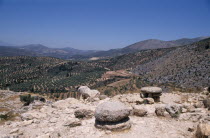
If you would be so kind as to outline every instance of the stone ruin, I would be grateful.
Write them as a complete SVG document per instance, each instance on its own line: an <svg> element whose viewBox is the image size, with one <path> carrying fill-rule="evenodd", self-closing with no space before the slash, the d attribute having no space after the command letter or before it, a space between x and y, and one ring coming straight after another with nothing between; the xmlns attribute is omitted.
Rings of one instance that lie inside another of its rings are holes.
<svg viewBox="0 0 210 138"><path fill-rule="evenodd" d="M160 102L160 97L162 94L162 89L158 87L142 87L141 90L142 94L141 92L141 97L144 98L153 98L155 102Z"/></svg>

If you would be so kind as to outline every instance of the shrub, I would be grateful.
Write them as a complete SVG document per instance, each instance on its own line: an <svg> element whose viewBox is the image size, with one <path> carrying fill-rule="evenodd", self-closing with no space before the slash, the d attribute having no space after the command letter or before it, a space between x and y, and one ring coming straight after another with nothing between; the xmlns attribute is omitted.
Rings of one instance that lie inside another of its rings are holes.
<svg viewBox="0 0 210 138"><path fill-rule="evenodd" d="M0 120L7 120L9 116L6 114L5 115L3 114L0 115Z"/></svg>
<svg viewBox="0 0 210 138"><path fill-rule="evenodd" d="M24 106L27 106L34 101L34 97L33 97L29 94L27 95L20 95L20 101L23 102L24 102Z"/></svg>
<svg viewBox="0 0 210 138"><path fill-rule="evenodd" d="M111 96L112 95L112 91L109 89L108 89L104 91L104 94L108 96Z"/></svg>

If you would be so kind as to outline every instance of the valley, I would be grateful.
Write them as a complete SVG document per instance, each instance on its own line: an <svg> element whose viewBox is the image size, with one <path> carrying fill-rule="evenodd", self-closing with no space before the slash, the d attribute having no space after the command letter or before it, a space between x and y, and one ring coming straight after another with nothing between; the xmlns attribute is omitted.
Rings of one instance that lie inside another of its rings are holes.
<svg viewBox="0 0 210 138"><path fill-rule="evenodd" d="M0 89L9 89L15 91L42 93L75 92L78 86L85 85L95 88L105 87L104 91L107 90L116 91L115 94L119 93L123 93L127 91L137 90L136 88L146 85L151 85L166 86L167 88L174 89L178 88L184 91L188 90L193 91L197 91L202 90L203 87L207 87L210 82L209 78L210 70L210 53L209 49L210 39L206 39L199 42L184 46L168 48L155 49L143 50L138 52L126 54L119 56L96 60L89 61L71 60L67 60L50 57L32 57L27 56L5 57L0 57L0 78L1 76L0 85ZM117 91L117 87L110 87L112 83L126 79L129 83L122 86Z"/></svg>

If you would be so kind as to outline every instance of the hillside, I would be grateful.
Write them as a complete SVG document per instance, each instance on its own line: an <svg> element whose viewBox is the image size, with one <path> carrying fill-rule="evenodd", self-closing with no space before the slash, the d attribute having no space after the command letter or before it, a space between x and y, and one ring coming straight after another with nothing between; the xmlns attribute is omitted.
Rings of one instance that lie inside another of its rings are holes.
<svg viewBox="0 0 210 138"><path fill-rule="evenodd" d="M191 43L197 42L206 38L209 38L207 37L198 37L196 38L191 38L193 39L188 38L178 39L179 40L166 41L155 39L150 39L141 41L130 45L123 48L117 49L113 49L106 51L101 51L94 53L93 52L90 56L89 54L88 57L112 57L121 55L130 53L134 53L138 51L152 49L156 49L167 48L176 47L184 45L193 44Z"/></svg>
<svg viewBox="0 0 210 138"><path fill-rule="evenodd" d="M188 89L192 88L200 88L209 86L210 82L210 77L209 79L210 73L210 39L207 39L190 45L179 47L171 51L165 55L160 57L157 59L144 64L140 64L138 67L133 70L134 73L139 75L143 78L152 83L156 83L163 84L165 83L172 84L176 85L177 87L188 88Z"/></svg>
<svg viewBox="0 0 210 138"><path fill-rule="evenodd" d="M126 49L141 50L150 49L165 48L174 47L179 46L178 44L174 43L171 41L165 41L154 39L148 39L150 40L145 40L131 45L124 48L126 48Z"/></svg>
<svg viewBox="0 0 210 138"><path fill-rule="evenodd" d="M20 91L43 92L43 93L48 92L66 92L70 90L73 91L79 85L88 85L95 82L97 78L99 78L104 71L105 70L98 65L87 62L66 61L59 59L47 57L29 57L21 56L19 57L1 57L0 62L1 66L0 67L0 89L10 88L11 90Z"/></svg>
<svg viewBox="0 0 210 138"><path fill-rule="evenodd" d="M7 56L37 56L37 54L33 52L21 49L16 48L14 47L4 46L0 46L0 57Z"/></svg>

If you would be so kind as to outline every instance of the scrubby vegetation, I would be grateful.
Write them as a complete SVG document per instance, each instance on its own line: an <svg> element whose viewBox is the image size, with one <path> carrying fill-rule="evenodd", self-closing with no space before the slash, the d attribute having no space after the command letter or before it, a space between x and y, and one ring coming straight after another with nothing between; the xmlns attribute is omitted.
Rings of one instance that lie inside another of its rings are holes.
<svg viewBox="0 0 210 138"><path fill-rule="evenodd" d="M25 103L23 104L26 106L33 102L34 101L34 97L29 94L27 95L20 95L20 101Z"/></svg>

